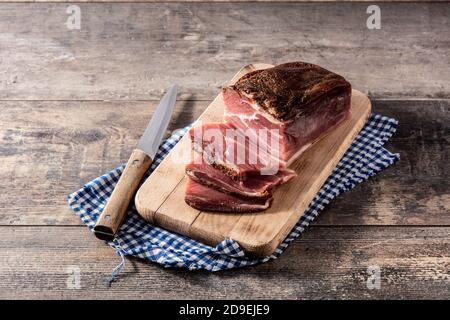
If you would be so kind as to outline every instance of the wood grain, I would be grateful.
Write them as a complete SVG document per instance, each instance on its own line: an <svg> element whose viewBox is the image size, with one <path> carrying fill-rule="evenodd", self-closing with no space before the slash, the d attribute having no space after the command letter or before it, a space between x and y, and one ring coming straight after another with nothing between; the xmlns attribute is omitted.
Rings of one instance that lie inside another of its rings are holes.
<svg viewBox="0 0 450 320"><path fill-rule="evenodd" d="M155 264L147 264L135 259L127 259L124 271L116 282L109 288L106 284L106 279L119 260L112 249L98 240L83 227L0 227L0 299L23 298L54 299L58 298L89 299L243 299L334 299L367 299L371 298L422 299L432 298L449 299L450 275L450 227L311 227L301 238L294 241L279 259L259 266L215 273L195 272L179 269L164 269ZM366 287L369 266L379 266L381 270L381 289L370 290ZM80 267L81 289L69 289L66 284L72 267Z"/></svg>
<svg viewBox="0 0 450 320"><path fill-rule="evenodd" d="M243 64L260 61L280 63L299 59L320 64L345 76L359 90L376 98L449 98L450 79L447 72L450 61L448 35L450 31L450 3L382 3L382 30L367 30L367 3L288 3L253 3L186 3L80 4L82 15L81 30L68 30L65 25L67 4L3 4L0 9L0 99L7 100L27 99L40 100L138 100L157 99L169 84L176 81L181 85L181 98L186 99L212 99L221 85Z"/></svg>
<svg viewBox="0 0 450 320"><path fill-rule="evenodd" d="M71 214L66 202L66 196L79 188L85 183L127 161L129 156L136 145L159 101L125 102L110 102L92 101L86 102L52 101L16 102L0 102L0 137L1 141L0 154L0 182L3 191L0 195L0 224L79 224L78 220ZM200 114L207 102L179 101L170 125L171 130L185 126Z"/></svg>
<svg viewBox="0 0 450 320"><path fill-rule="evenodd" d="M67 207L65 196L79 188L85 183L127 161L129 156L156 106L158 101L119 102L109 101L0 101L0 187L3 191L0 195L0 225L76 225L80 223ZM423 101L375 101L373 101L374 111L394 117L399 120L398 130L387 145L388 149L401 154L401 161L350 192L339 196L316 220L316 224L331 225L450 225L449 202L448 160L450 156L449 140L450 134L450 104L449 100ZM210 101L179 101L170 126L170 131L196 120Z"/></svg>
<svg viewBox="0 0 450 320"><path fill-rule="evenodd" d="M392 101L374 102L374 111L393 117L399 120L398 130L386 145L389 150L400 153L401 158L399 162L371 179L368 183L361 184L349 193L340 196L332 205L333 209L328 209L319 217L318 222L329 225L366 224L418 225L439 224L450 225L450 183L448 178L450 153L450 105L448 101ZM327 214L332 211L338 214Z"/></svg>

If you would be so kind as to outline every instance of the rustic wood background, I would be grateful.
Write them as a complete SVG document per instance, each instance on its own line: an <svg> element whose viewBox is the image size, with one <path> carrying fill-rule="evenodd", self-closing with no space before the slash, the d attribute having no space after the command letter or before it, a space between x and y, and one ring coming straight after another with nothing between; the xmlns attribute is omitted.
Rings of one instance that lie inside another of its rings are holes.
<svg viewBox="0 0 450 320"><path fill-rule="evenodd" d="M449 179L450 65L450 3L444 1L428 2L377 2L381 8L382 30L367 30L366 25L368 3L358 2L271 1L258 3L191 2L81 3L81 30L67 30L67 3L0 3L0 138L0 298L286 298L290 299L355 298L450 298L450 206ZM178 82L182 88L171 130L188 124L198 116L224 83L243 65L255 62L279 63L294 60L304 60L320 64L345 75L356 88L370 95L375 111L397 118L400 122L398 131L386 147L401 154L400 162L333 202L302 237L294 242L278 260L257 267L214 273L169 269L128 258L123 274L110 288L104 282L119 259L108 246L93 237L67 207L66 196L90 180L126 161L164 89L172 82ZM378 265L381 269L381 289L367 289L367 266ZM69 289L66 284L70 265L81 268L81 290Z"/></svg>

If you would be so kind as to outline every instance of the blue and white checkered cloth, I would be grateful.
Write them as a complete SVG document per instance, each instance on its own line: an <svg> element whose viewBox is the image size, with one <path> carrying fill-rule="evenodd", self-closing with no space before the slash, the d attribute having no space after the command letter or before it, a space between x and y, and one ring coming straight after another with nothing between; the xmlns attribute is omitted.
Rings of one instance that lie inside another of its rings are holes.
<svg viewBox="0 0 450 320"><path fill-rule="evenodd" d="M383 146L396 130L397 121L384 116L373 114L311 203L308 208L287 237L271 256L261 259L253 259L246 257L243 251L235 241L228 239L214 247L209 246L184 236L150 225L141 218L132 204L128 210L126 219L121 227L115 240L108 242L122 258L129 255L156 262L166 267L183 267L191 270L204 269L211 271L229 269L258 264L277 258L295 238L299 236L316 216L338 195L349 190L385 168L399 160L399 155L389 152ZM88 183L81 189L69 195L68 200L69 205L87 227L92 230L99 215L102 211L116 184L124 168L123 165ZM164 157L176 144L189 128L189 126L179 131L163 142L147 176L155 169Z"/></svg>

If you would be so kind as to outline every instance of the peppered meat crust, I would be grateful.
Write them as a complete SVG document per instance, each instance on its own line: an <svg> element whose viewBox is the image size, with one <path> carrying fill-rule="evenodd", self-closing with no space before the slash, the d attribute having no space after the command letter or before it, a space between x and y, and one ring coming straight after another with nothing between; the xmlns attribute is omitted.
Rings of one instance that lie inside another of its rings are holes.
<svg viewBox="0 0 450 320"><path fill-rule="evenodd" d="M318 99L326 99L335 95L347 95L351 94L351 84L341 76L314 64L302 62L292 62L283 64L267 69L254 71L247 74L242 77L231 87L238 92L242 96L250 99L256 102L263 110L279 120L286 121L300 114L312 112L314 110L308 110L308 105L312 102Z"/></svg>

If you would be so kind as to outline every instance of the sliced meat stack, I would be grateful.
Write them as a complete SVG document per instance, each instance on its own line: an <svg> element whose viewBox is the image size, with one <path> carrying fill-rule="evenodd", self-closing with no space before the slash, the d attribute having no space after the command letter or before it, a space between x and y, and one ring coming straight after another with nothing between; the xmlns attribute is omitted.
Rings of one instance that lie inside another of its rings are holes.
<svg viewBox="0 0 450 320"><path fill-rule="evenodd" d="M185 201L196 209L207 211L234 212L253 212L267 209L272 203L272 194L274 187L287 182L296 176L294 172L286 168L308 148L350 115L351 85L343 77L315 65L302 62L293 62L279 65L269 69L253 71L243 76L233 85L222 90L225 107L225 123L209 123L194 127L190 132L194 150L199 154L186 168L188 180Z"/></svg>
<svg viewBox="0 0 450 320"><path fill-rule="evenodd" d="M190 179L188 179L185 201L191 206L199 210L206 211L233 212L250 212L261 211L269 208L273 199L272 197L250 198L243 198L230 194L221 192L210 188L205 185Z"/></svg>

